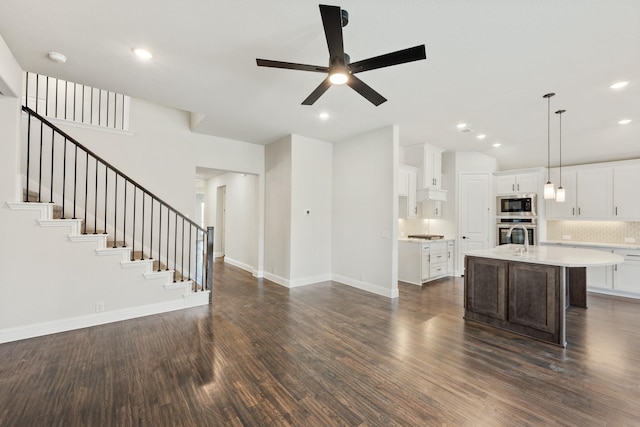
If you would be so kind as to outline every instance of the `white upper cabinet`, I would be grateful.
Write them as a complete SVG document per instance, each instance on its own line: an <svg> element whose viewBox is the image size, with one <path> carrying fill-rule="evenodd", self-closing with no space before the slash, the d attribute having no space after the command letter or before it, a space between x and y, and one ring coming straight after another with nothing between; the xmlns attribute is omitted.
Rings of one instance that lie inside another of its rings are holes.
<svg viewBox="0 0 640 427"><path fill-rule="evenodd" d="M425 143L424 147L424 151L423 188L433 188L440 189L442 186L442 157L443 149Z"/></svg>
<svg viewBox="0 0 640 427"><path fill-rule="evenodd" d="M637 220L640 216L640 192L638 187L640 184L640 165L630 165L628 166L621 166L613 168L613 191L614 217L618 219L633 219Z"/></svg>
<svg viewBox="0 0 640 427"><path fill-rule="evenodd" d="M546 214L547 218L575 218L577 214L576 185L576 172L563 170L561 183L559 179L559 172L558 168L550 170L550 180L557 186L561 184L565 191L565 202L556 202L555 199L548 199L544 200L546 205Z"/></svg>
<svg viewBox="0 0 640 427"><path fill-rule="evenodd" d="M502 195L522 193L530 193L537 194L539 185L540 175L539 173L523 173L519 174L509 174L496 176L496 192L498 195Z"/></svg>
<svg viewBox="0 0 640 427"><path fill-rule="evenodd" d="M577 211L577 217L582 219L609 218L613 217L613 173L612 168L594 168L576 171Z"/></svg>
<svg viewBox="0 0 640 427"><path fill-rule="evenodd" d="M400 165L398 171L399 216L403 218L412 219L417 217L417 201L416 197L417 185L417 169L410 166L404 165Z"/></svg>

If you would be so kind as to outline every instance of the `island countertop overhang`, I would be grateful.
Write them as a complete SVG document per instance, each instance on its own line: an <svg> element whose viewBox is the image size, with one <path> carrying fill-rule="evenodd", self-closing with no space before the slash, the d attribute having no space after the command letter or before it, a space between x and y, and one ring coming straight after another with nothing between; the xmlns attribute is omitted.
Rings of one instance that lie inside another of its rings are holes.
<svg viewBox="0 0 640 427"><path fill-rule="evenodd" d="M508 244L489 249L477 250L466 252L467 256L497 259L509 261L558 266L567 267L582 267L601 266L621 264L624 260L622 256L608 252L593 249L573 248L550 246L530 246L528 252L519 252L524 245L512 244Z"/></svg>

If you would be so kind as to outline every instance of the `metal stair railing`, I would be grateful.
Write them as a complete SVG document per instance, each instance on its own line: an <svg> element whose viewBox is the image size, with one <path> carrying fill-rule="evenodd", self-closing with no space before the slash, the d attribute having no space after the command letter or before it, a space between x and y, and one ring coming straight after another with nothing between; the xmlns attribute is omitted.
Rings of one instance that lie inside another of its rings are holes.
<svg viewBox="0 0 640 427"><path fill-rule="evenodd" d="M24 169L26 180L25 202L55 203L62 206L62 218L82 219L82 234L103 232L113 237L112 248L131 247L131 260L153 259L156 271L174 270L174 282L192 280L194 291L211 289L211 274L207 274L208 267L213 265L213 251L206 250L214 231L204 229L111 164L84 146L29 107L21 106L26 116L26 143L23 148Z"/></svg>

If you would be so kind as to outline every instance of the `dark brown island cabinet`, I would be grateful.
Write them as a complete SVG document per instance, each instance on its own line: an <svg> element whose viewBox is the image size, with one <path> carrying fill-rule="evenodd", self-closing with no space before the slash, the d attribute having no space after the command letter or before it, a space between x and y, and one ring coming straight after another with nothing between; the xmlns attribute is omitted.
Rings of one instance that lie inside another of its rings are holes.
<svg viewBox="0 0 640 427"><path fill-rule="evenodd" d="M566 309L570 306L587 308L586 273L586 266L620 264L623 258L611 253L595 250L536 246L530 247L528 251L522 251L522 245L503 245L493 249L468 252L465 257L464 292L465 319L482 323L564 347L566 346Z"/></svg>

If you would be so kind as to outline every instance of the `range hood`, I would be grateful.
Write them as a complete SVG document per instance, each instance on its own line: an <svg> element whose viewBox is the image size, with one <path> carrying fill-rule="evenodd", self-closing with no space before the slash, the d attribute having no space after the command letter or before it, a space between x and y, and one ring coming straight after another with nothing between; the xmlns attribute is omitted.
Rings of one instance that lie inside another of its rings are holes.
<svg viewBox="0 0 640 427"><path fill-rule="evenodd" d="M432 188L426 188L428 189L418 190L417 192L416 199L417 201L434 200L445 201L447 200L446 196L447 190Z"/></svg>

